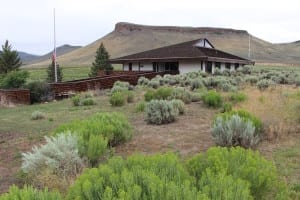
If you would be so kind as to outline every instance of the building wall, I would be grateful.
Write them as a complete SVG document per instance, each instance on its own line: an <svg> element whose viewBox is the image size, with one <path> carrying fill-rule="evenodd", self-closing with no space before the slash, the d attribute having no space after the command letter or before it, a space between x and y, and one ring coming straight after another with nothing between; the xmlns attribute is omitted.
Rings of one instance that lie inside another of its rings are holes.
<svg viewBox="0 0 300 200"><path fill-rule="evenodd" d="M196 72L201 70L201 61L196 62L180 61L179 62L179 70L180 74L185 73L191 72L195 72L196 70Z"/></svg>

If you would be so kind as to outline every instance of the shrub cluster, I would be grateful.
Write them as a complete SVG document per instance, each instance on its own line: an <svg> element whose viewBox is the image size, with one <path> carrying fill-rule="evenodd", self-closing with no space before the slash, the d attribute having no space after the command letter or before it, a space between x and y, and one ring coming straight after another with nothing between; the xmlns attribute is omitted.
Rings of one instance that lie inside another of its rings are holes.
<svg viewBox="0 0 300 200"><path fill-rule="evenodd" d="M144 95L145 101L150 101L154 99L161 100L167 100L172 99L173 89L172 87L160 87L160 88L156 90L152 89L147 90L145 94Z"/></svg>
<svg viewBox="0 0 300 200"><path fill-rule="evenodd" d="M38 190L30 186L25 185L24 188L20 189L16 186L15 185L11 186L8 192L9 193L5 193L0 196L0 200L62 200L62 199L61 195L57 192L51 192L46 189L42 190Z"/></svg>
<svg viewBox="0 0 300 200"><path fill-rule="evenodd" d="M235 93L231 93L229 96L229 100L233 102L233 103L237 103L245 101L247 99L247 95L243 93L239 92L233 92Z"/></svg>
<svg viewBox="0 0 300 200"><path fill-rule="evenodd" d="M7 89L13 89L20 88L25 86L26 80L29 76L29 73L27 71L23 71L24 70L20 71L12 71L6 74L2 80L1 80L0 84L0 88Z"/></svg>
<svg viewBox="0 0 300 200"><path fill-rule="evenodd" d="M85 94L77 94L71 98L72 102L74 106L86 106L95 105L96 103L94 99L93 100L93 95L87 93Z"/></svg>
<svg viewBox="0 0 300 200"><path fill-rule="evenodd" d="M113 106L123 106L125 104L126 98L125 93L121 92L114 92L111 96L109 102L110 100L110 104Z"/></svg>
<svg viewBox="0 0 300 200"><path fill-rule="evenodd" d="M51 91L48 83L40 81L32 81L34 82L29 82L25 87L30 90L30 95L31 103L35 103L48 101L53 99L53 95Z"/></svg>
<svg viewBox="0 0 300 200"><path fill-rule="evenodd" d="M210 107L212 107L217 108L222 106L222 102L223 102L221 95L217 92L213 90L211 90L207 92L206 95L203 96L203 102Z"/></svg>
<svg viewBox="0 0 300 200"><path fill-rule="evenodd" d="M116 81L113 86L111 90L112 95L113 94L117 92L121 92L128 91L130 87L130 84L128 82Z"/></svg>
<svg viewBox="0 0 300 200"><path fill-rule="evenodd" d="M185 104L189 104L192 100L192 96L191 92L184 88L178 87L176 89L175 87L172 94L172 98L174 99L178 99L182 100Z"/></svg>
<svg viewBox="0 0 300 200"><path fill-rule="evenodd" d="M156 125L164 124L174 122L176 117L179 113L178 109L175 109L172 102L171 101L163 100L151 100L150 102L146 104L146 110L145 108L146 116L146 121L151 124L158 124Z"/></svg>

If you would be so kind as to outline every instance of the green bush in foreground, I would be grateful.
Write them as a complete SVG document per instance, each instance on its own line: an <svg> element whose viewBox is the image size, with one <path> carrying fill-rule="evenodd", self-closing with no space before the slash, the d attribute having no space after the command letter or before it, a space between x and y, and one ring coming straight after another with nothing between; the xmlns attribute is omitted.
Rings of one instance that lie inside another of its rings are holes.
<svg viewBox="0 0 300 200"><path fill-rule="evenodd" d="M173 104L171 101L163 100L153 100L146 104L146 110L145 108L146 116L146 121L151 124L157 124L157 125L169 123L174 122L176 117L178 114L178 110L174 108Z"/></svg>
<svg viewBox="0 0 300 200"><path fill-rule="evenodd" d="M217 92L213 90L212 90L208 92L207 93L207 94L203 96L203 99L204 103L210 107L218 108L221 107L223 101L221 95Z"/></svg>
<svg viewBox="0 0 300 200"><path fill-rule="evenodd" d="M219 194L213 191L225 191L227 184L231 186L234 182L238 192L242 190L238 186L250 189L251 197L245 198L243 199L275 199L275 197L285 196L286 188L279 186L280 182L277 175L275 167L271 162L265 159L257 152L255 152L238 147L234 148L211 147L205 154L199 154L188 161L187 166L190 175L194 176L200 189L203 188L204 192L207 183L211 182L211 177L215 176L218 177L215 182L212 182L211 187L207 188L211 199L232 199L230 198L211 198ZM239 195L243 195L247 194L247 190L244 189ZM220 190L220 187L224 187L220 182L224 182L225 188ZM238 199L240 197L233 193L226 193L234 195ZM229 178L226 182L222 177L226 177ZM213 187L217 187L217 189L213 189Z"/></svg>
<svg viewBox="0 0 300 200"><path fill-rule="evenodd" d="M111 105L114 106L123 106L125 104L126 98L125 100L126 96L124 93L118 92L116 92L112 94L109 101L110 101Z"/></svg>
<svg viewBox="0 0 300 200"><path fill-rule="evenodd" d="M247 95L243 93L237 92L233 93L232 92L229 96L229 100L235 103L237 103L245 101L247 99Z"/></svg>
<svg viewBox="0 0 300 200"><path fill-rule="evenodd" d="M0 196L0 200L60 200L62 199L61 195L57 192L51 192L46 189L42 190L38 190L34 188L31 186L27 186L25 185L23 189L19 189L17 186L13 185L14 186L11 186L8 193L3 194Z"/></svg>
<svg viewBox="0 0 300 200"><path fill-rule="evenodd" d="M107 164L99 166L99 168L88 169L79 177L73 186L71 186L66 199L101 199L105 200L112 199L120 199L137 200L144 199L171 200L175 199L186 200L195 200L199 199L208 200L208 198L196 189L193 183L193 180L184 169L182 165L174 154L167 154L165 155L158 155L148 156L136 155L128 157L127 160L117 157L110 159Z"/></svg>

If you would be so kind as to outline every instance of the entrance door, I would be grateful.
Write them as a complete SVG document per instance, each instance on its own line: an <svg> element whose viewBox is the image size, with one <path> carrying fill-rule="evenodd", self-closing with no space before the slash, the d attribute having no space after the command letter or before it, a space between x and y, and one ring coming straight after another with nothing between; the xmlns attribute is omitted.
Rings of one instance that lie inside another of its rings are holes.
<svg viewBox="0 0 300 200"><path fill-rule="evenodd" d="M129 63L129 71L132 71L132 63Z"/></svg>
<svg viewBox="0 0 300 200"><path fill-rule="evenodd" d="M206 72L211 73L212 73L212 62L207 62L206 71Z"/></svg>

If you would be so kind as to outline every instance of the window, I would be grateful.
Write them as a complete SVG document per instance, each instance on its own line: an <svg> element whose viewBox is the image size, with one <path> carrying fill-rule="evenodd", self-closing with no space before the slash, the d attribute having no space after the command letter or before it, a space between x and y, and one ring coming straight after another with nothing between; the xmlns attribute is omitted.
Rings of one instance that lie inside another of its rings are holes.
<svg viewBox="0 0 300 200"><path fill-rule="evenodd" d="M225 63L225 67L226 69L230 69L231 68L231 64L229 63Z"/></svg>
<svg viewBox="0 0 300 200"><path fill-rule="evenodd" d="M220 69L221 67L221 63L220 62L216 62L215 64L215 68L216 68Z"/></svg>
<svg viewBox="0 0 300 200"><path fill-rule="evenodd" d="M237 70L239 66L238 62L237 64L236 62L234 68L235 66L235 70Z"/></svg>

